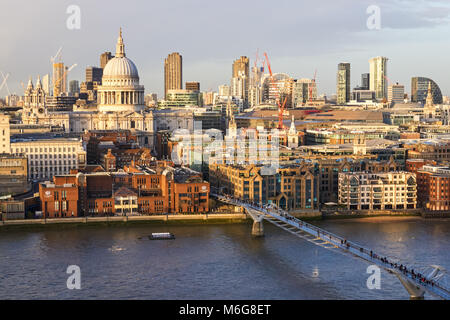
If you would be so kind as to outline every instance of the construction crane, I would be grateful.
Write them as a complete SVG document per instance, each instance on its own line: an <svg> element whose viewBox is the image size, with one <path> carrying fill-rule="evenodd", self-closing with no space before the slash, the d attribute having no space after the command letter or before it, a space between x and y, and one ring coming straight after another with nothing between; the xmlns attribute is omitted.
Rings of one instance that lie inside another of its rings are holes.
<svg viewBox="0 0 450 320"><path fill-rule="evenodd" d="M8 95L11 95L11 93L8 86L7 82L7 78L8 79L10 74L9 73L5 76L3 72L1 70L0 72L1 74L3 79L2 84L0 86L0 90L4 87L2 86L6 86L7 92L8 90Z"/></svg>
<svg viewBox="0 0 450 320"><path fill-rule="evenodd" d="M56 62L55 61L60 55L63 48L64 47L60 47L54 57L52 57L51 55L50 60L52 64Z"/></svg>
<svg viewBox="0 0 450 320"><path fill-rule="evenodd" d="M279 91L277 87L275 93L276 94L275 99L278 106L278 129L283 129L283 117L285 106L287 101L287 97L286 96L282 105L280 103L279 95ZM269 72L272 86L275 88L276 86L268 56L266 52L264 54L267 65Z"/></svg>
<svg viewBox="0 0 450 320"><path fill-rule="evenodd" d="M53 88L55 88L55 86L59 85L59 84L61 80L66 78L66 76L71 70L77 66L77 64L74 64L66 70L65 71L62 76L63 77L61 77L55 81L54 77L53 80Z"/></svg>
<svg viewBox="0 0 450 320"><path fill-rule="evenodd" d="M309 87L309 104L313 103L312 102L312 96L313 90L313 86L315 87L317 73L317 69L316 68L314 75L314 77L313 77L311 85Z"/></svg>

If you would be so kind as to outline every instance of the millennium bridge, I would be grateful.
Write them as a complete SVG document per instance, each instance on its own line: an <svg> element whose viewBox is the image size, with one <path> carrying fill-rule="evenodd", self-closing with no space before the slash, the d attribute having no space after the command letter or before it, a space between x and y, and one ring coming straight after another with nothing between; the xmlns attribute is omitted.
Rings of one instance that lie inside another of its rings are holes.
<svg viewBox="0 0 450 320"><path fill-rule="evenodd" d="M264 236L263 219L290 233L315 245L363 260L371 264L379 267L396 276L400 281L409 294L411 299L424 299L425 293L447 300L450 298L450 292L445 281L445 270L438 266L433 266L431 271L424 271L423 274L397 261L391 261L386 257L371 250L332 233L301 220L291 215L287 212L273 205L261 206L236 199L226 195L219 195L211 192L211 196L222 202L232 205L244 208L248 214L253 220L252 235L257 236Z"/></svg>

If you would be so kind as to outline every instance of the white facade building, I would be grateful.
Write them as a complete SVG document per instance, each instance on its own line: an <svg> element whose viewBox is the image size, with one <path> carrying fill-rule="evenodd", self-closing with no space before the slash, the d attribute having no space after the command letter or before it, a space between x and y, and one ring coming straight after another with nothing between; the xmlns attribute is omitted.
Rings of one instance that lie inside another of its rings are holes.
<svg viewBox="0 0 450 320"><path fill-rule="evenodd" d="M0 114L0 154L4 153L9 154L10 152L10 130L9 117L8 115Z"/></svg>
<svg viewBox="0 0 450 320"><path fill-rule="evenodd" d="M402 209L415 209L417 202L417 187L415 173L403 172L371 173L363 172L344 172L339 174L339 204L344 206L350 210L379 210Z"/></svg>
<svg viewBox="0 0 450 320"><path fill-rule="evenodd" d="M369 60L370 66L370 90L375 91L377 100L387 99L387 64L388 58L384 57L376 57Z"/></svg>
<svg viewBox="0 0 450 320"><path fill-rule="evenodd" d="M52 179L53 175L60 175L69 174L71 169L77 169L86 165L86 154L81 139L59 138L53 139L37 139L33 140L27 139L20 139L11 142L11 153L15 155L24 155L28 157L28 175L29 179L38 180Z"/></svg>

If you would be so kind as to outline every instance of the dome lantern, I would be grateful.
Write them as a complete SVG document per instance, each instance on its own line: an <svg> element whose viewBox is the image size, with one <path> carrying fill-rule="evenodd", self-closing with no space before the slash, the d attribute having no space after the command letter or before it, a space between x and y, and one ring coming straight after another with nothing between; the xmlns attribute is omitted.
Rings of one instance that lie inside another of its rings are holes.
<svg viewBox="0 0 450 320"><path fill-rule="evenodd" d="M118 42L117 40L116 51L116 57L125 57L125 47L123 41L122 34L122 30L120 27Z"/></svg>

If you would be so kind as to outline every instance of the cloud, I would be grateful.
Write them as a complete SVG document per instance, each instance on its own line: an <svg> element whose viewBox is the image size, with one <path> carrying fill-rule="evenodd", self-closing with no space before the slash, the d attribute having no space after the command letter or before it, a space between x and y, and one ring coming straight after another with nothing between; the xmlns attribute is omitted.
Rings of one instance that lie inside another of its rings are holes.
<svg viewBox="0 0 450 320"><path fill-rule="evenodd" d="M446 2L417 0L321 0L317 1L273 0L248 1L184 0L159 1L121 0L99 1L77 0L3 0L0 4L0 36L2 40L2 49L0 53L0 70L11 73L9 84L21 92L20 81L26 82L29 75L45 74L51 71L49 58L63 45L63 60L68 65L79 63L68 78L84 81L84 70L88 65L99 65L99 55L104 51L114 51L119 26L123 27L127 54L138 66L141 78L147 92L163 92L163 59L169 52L178 51L184 56L185 80L202 80L202 88L214 87L217 83L229 83L232 61L243 54L253 59L257 49L268 52L276 68L297 74L312 73L316 66L325 65L328 71L321 71L322 76L331 79L325 90L332 91L336 70L328 66L337 65L341 59L356 63L355 59L363 59L362 64L366 64L369 56L394 52L401 43L406 51L415 41L432 41L432 48L443 51L447 49L442 40L448 32L450 7ZM71 31L66 28L66 7L72 4L80 5L82 15L81 30ZM366 10L369 5L378 5L381 9L382 31L368 31L366 24L368 16Z"/></svg>

